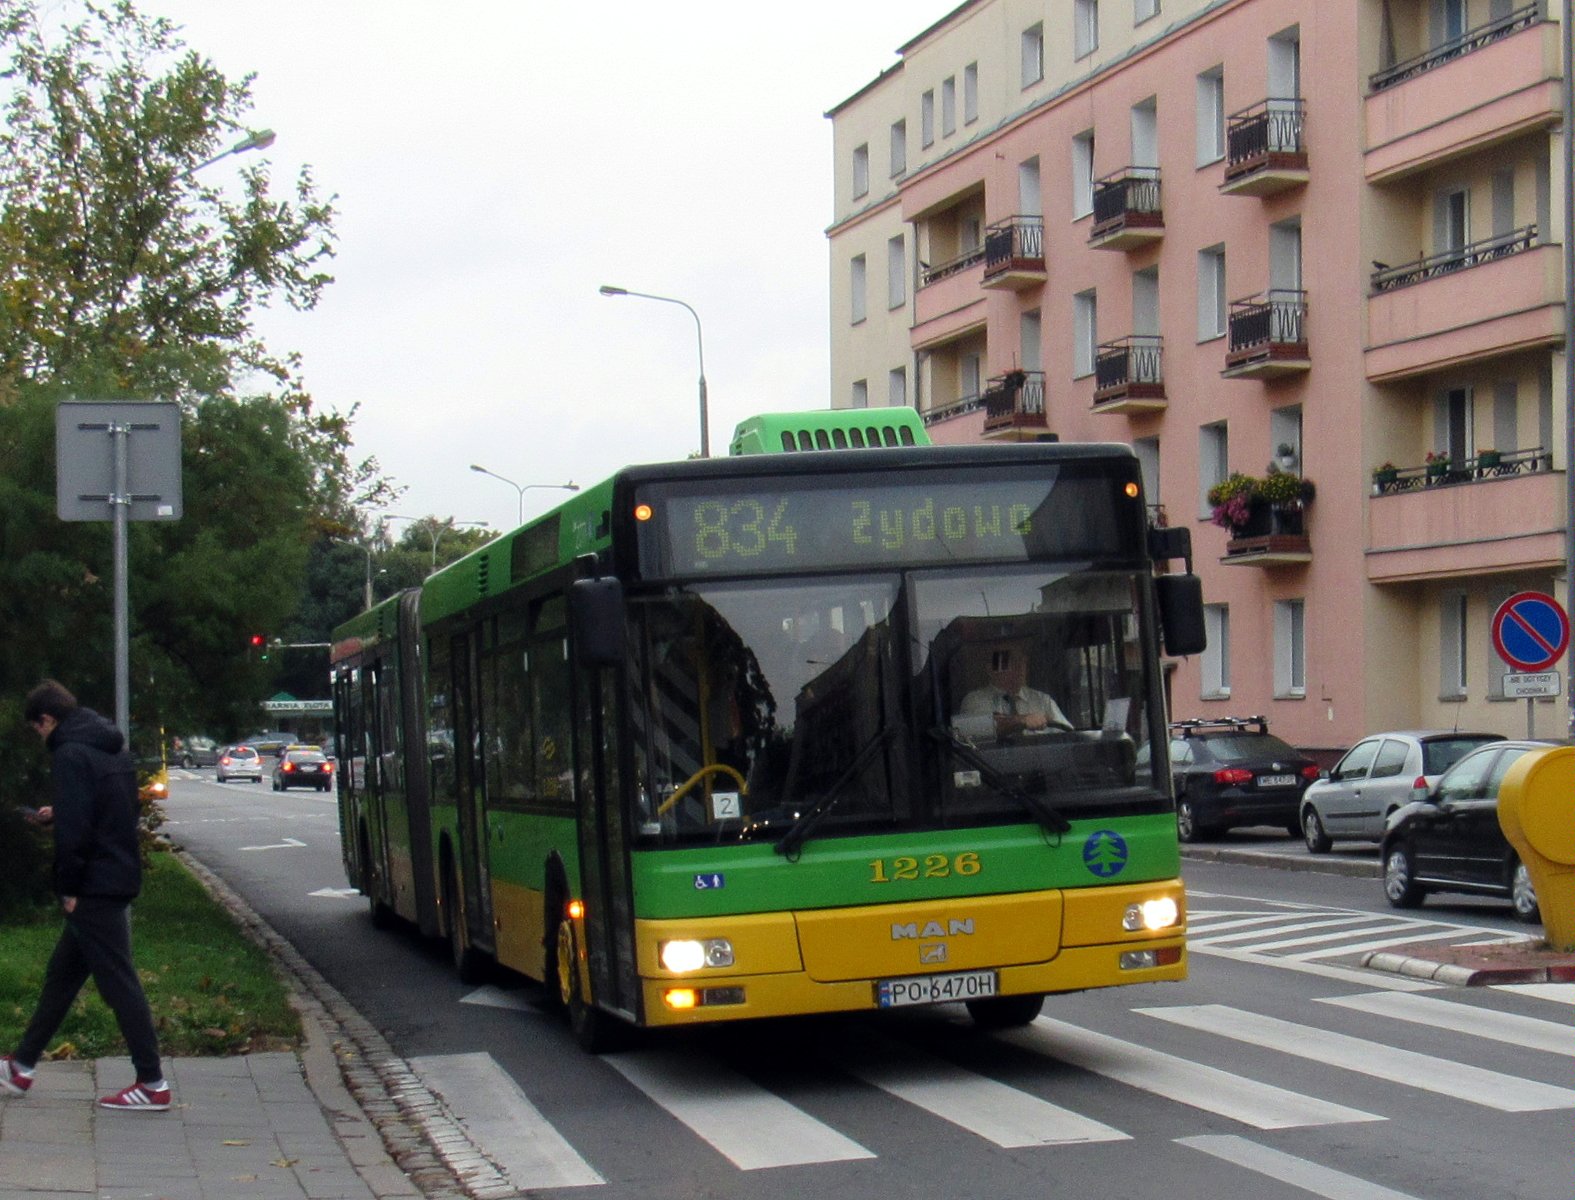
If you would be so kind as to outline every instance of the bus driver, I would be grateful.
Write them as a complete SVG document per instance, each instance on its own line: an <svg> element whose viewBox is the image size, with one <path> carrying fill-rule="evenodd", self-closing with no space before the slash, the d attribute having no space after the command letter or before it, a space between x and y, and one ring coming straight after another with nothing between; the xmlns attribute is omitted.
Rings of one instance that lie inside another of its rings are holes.
<svg viewBox="0 0 1575 1200"><path fill-rule="evenodd" d="M1027 685L1028 659L1024 649L997 645L990 650L989 684L968 692L953 723L958 733L975 738L993 736L1000 738L1026 732L1058 728L1070 731L1073 727L1051 696Z"/></svg>

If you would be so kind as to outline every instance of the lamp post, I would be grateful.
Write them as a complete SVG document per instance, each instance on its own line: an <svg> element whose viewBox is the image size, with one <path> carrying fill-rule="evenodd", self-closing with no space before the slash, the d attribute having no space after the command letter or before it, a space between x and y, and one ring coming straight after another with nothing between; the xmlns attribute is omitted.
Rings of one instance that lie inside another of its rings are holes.
<svg viewBox="0 0 1575 1200"><path fill-rule="evenodd" d="M190 168L184 173L184 177L188 177L228 156L259 149L265 149L272 145L276 138L274 131L267 129L252 132L229 148L210 158Z"/></svg>
<svg viewBox="0 0 1575 1200"><path fill-rule="evenodd" d="M405 520L426 527L431 539L431 569L428 574L436 571L436 551L443 532L462 527L489 527L488 521L457 521L451 518L441 521L433 517L418 518L399 514L388 513L384 516L390 519Z"/></svg>
<svg viewBox="0 0 1575 1200"><path fill-rule="evenodd" d="M602 285L599 289L600 294L611 297L622 296L642 298L679 305L687 310L695 320L699 353L699 405L700 429L700 458L709 458L708 411L707 391L703 360L703 335L699 316L691 306L680 299L634 291L610 285Z"/></svg>
<svg viewBox="0 0 1575 1200"><path fill-rule="evenodd" d="M523 526L523 500L525 491L535 488L567 490L573 492L579 491L579 486L571 481L563 484L520 484L485 467L477 464L470 464L471 470L497 479L517 489L518 497L518 523Z"/></svg>

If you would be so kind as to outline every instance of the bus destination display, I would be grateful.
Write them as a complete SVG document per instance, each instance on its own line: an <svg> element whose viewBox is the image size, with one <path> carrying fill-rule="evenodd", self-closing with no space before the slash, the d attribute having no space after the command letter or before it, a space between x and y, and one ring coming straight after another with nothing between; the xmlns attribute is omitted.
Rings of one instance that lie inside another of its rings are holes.
<svg viewBox="0 0 1575 1200"><path fill-rule="evenodd" d="M761 480L753 488L699 491L686 484L655 485L649 490L652 528L642 532L644 570L665 576L709 572L725 574L899 564L923 565L975 561L1022 561L1033 558L1110 552L1120 543L1116 488L1110 478L1059 478L1054 470L1023 479L945 477L930 484L885 485L867 478L840 480L842 486L805 487L801 481Z"/></svg>

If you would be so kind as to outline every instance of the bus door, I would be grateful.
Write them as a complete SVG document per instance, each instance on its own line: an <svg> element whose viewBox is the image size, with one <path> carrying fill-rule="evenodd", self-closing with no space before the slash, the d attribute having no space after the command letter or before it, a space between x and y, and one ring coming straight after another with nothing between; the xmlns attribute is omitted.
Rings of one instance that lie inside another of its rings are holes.
<svg viewBox="0 0 1575 1200"><path fill-rule="evenodd" d="M576 806L582 892L586 907L585 924L592 997L600 1007L614 1010L632 1020L639 1020L641 1003L634 943L634 917L628 841L619 762L618 676L616 670L575 668L575 716Z"/></svg>
<svg viewBox="0 0 1575 1200"><path fill-rule="evenodd" d="M424 725L424 708L421 692L422 667L420 659L419 589L410 589L401 596L398 620L397 678L384 681L392 690L397 709L394 735L399 748L411 843L409 847L416 923L424 935L436 938L441 930L433 849L431 790L427 760L428 749Z"/></svg>
<svg viewBox="0 0 1575 1200"><path fill-rule="evenodd" d="M456 635L451 642L452 659L455 790L459 835L460 871L471 943L490 952L494 945L490 873L486 850L485 811L481 755L482 736L476 692L475 645L471 635Z"/></svg>

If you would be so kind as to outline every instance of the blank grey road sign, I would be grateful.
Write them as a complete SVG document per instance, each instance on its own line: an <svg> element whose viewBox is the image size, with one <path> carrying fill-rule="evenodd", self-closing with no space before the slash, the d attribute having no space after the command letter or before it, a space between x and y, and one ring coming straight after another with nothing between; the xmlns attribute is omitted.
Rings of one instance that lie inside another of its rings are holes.
<svg viewBox="0 0 1575 1200"><path fill-rule="evenodd" d="M112 520L115 485L115 430L126 431L126 491L129 520L178 520L182 515L180 435L180 410L178 404L165 402L68 402L58 404L56 422L57 478L57 515L64 521Z"/></svg>

